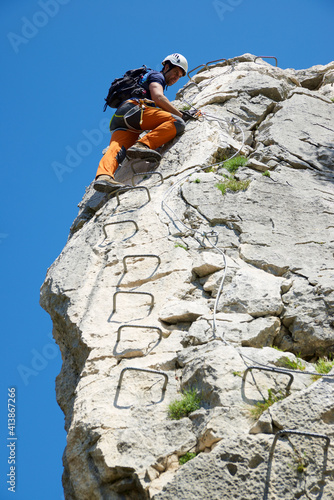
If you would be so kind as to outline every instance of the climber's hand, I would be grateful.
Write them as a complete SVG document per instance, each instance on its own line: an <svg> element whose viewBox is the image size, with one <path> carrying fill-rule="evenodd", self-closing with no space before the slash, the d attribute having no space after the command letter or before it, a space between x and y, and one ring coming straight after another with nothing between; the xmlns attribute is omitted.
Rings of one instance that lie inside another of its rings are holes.
<svg viewBox="0 0 334 500"><path fill-rule="evenodd" d="M198 119L197 114L198 113L197 110L193 109L194 110L184 111L182 113L182 117L185 122L186 122L191 119L196 120Z"/></svg>

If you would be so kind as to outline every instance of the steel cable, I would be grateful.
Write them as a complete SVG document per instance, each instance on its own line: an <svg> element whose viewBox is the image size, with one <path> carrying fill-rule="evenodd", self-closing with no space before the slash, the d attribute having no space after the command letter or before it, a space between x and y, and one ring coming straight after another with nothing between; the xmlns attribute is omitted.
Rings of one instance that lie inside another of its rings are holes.
<svg viewBox="0 0 334 500"><path fill-rule="evenodd" d="M218 290L214 306L212 327L213 339L220 340L237 350L238 353L242 358L247 367L246 359L259 366L266 367L270 366L256 361L242 353L238 348L226 340L223 335L221 338L216 336L217 327L216 320L218 305L222 293L227 271L227 265L225 252L212 243L209 238L215 233L218 236L215 231L207 232L201 232L186 225L175 212L167 203L166 200L174 190L182 185L189 177L195 173L208 168L217 167L237 156L245 145L245 137L243 129L238 124L235 118L229 120L225 118L221 118L199 110L189 101L182 97L183 101L201 115L199 116L209 121L217 121L221 127L223 122L235 126L240 130L242 137L242 144L236 153L226 160L200 167L196 167L189 173L182 177L171 186L166 192L161 203L161 208L167 213L165 207L174 215L174 219L169 215L170 218L177 228L176 221L178 221L201 246L204 246L204 240L206 239L212 248L216 250L223 256L224 266L224 272ZM282 369L283 372L290 373L297 373L307 375L315 375L321 377L334 377L334 375L301 371L296 372L296 370ZM200 89L193 99L202 91ZM190 82L198 87L198 83ZM217 77L214 77L209 80L210 82ZM202 242L199 240L202 236ZM187 205L188 203L185 199Z"/></svg>

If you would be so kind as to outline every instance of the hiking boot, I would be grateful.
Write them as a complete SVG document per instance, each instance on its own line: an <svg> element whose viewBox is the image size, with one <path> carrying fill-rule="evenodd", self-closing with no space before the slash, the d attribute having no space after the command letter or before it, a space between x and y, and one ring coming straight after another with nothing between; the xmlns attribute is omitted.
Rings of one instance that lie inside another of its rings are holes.
<svg viewBox="0 0 334 500"><path fill-rule="evenodd" d="M119 182L115 181L116 180L112 177L108 175L100 175L96 180L93 185L94 189L100 192L107 193L113 192L114 191L123 187L125 187L125 185Z"/></svg>
<svg viewBox="0 0 334 500"><path fill-rule="evenodd" d="M132 159L137 158L141 158L146 159L153 158L160 162L161 158L161 155L155 150L150 149L148 146L143 143L139 142L136 142L135 144L126 151L127 156Z"/></svg>

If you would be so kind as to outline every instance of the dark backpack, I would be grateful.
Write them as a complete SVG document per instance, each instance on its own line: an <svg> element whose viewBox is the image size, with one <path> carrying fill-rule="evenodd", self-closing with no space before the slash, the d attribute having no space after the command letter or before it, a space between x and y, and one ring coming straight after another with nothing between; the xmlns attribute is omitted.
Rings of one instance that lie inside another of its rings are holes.
<svg viewBox="0 0 334 500"><path fill-rule="evenodd" d="M108 106L112 108L118 108L122 102L133 97L140 98L144 98L147 92L141 85L141 81L146 73L151 70L144 65L137 69L128 70L123 77L114 80L111 85L107 96L105 99L105 103L103 111L106 111L107 107Z"/></svg>

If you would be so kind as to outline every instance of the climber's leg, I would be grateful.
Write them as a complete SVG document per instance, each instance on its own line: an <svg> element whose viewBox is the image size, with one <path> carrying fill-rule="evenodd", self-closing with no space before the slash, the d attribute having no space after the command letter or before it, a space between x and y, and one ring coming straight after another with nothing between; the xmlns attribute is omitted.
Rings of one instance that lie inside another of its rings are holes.
<svg viewBox="0 0 334 500"><path fill-rule="evenodd" d="M160 160L160 154L154 150L173 139L176 136L183 133L185 126L185 122L180 118L159 108L155 107L146 106L143 111L142 120L140 126L142 130L151 130L132 147L128 151L127 153L130 158L135 157L155 157Z"/></svg>
<svg viewBox="0 0 334 500"><path fill-rule="evenodd" d="M126 149L135 143L140 133L135 133L131 131L117 130L112 133L111 141L108 148L101 160L96 175L96 180L94 184L94 189L104 192L110 192L124 185L114 180L114 173L125 158L126 154Z"/></svg>

